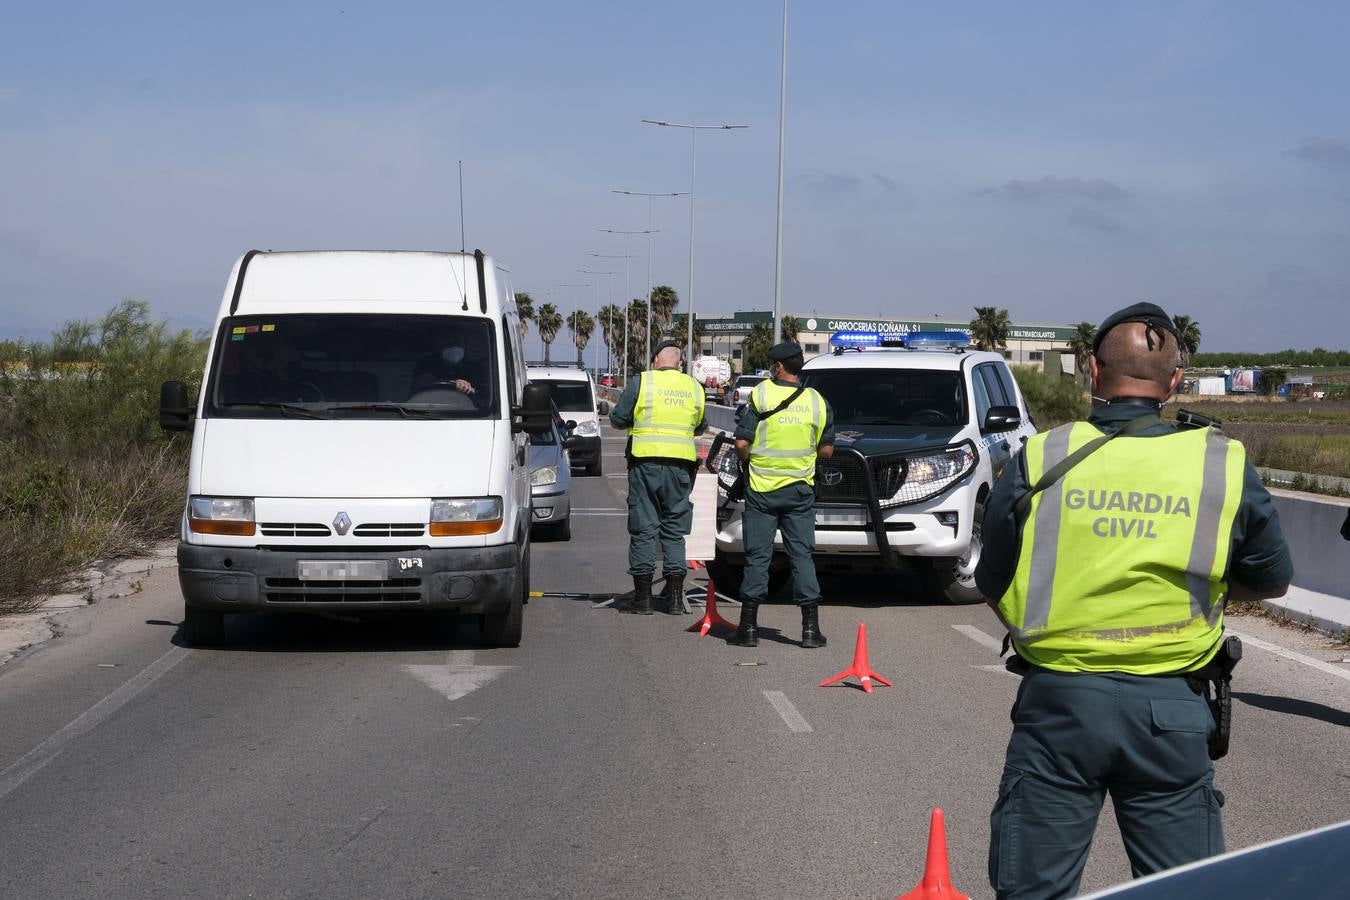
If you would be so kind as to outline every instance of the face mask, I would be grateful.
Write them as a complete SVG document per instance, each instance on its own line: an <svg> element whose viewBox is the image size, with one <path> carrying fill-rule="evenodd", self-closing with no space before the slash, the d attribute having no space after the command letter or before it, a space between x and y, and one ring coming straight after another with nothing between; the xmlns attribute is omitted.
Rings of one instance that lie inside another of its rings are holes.
<svg viewBox="0 0 1350 900"><path fill-rule="evenodd" d="M449 347L442 351L441 357L449 365L456 365L463 361L465 354L463 347Z"/></svg>

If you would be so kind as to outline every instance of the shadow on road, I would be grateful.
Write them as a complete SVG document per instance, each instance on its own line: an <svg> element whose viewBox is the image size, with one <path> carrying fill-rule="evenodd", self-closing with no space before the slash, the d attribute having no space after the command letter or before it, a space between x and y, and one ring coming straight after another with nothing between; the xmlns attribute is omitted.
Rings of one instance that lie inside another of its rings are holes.
<svg viewBox="0 0 1350 900"><path fill-rule="evenodd" d="M1311 701L1253 693L1235 691L1232 696L1249 705L1274 712L1314 719L1343 727L1350 727L1350 713Z"/></svg>
<svg viewBox="0 0 1350 900"><path fill-rule="evenodd" d="M219 646L199 649L229 652L301 653L320 653L444 651L462 649L486 649L479 640L478 616L407 611L364 615L291 613L227 615L224 640ZM172 640L175 645L186 646L180 631L176 631ZM160 619L146 624L179 626Z"/></svg>

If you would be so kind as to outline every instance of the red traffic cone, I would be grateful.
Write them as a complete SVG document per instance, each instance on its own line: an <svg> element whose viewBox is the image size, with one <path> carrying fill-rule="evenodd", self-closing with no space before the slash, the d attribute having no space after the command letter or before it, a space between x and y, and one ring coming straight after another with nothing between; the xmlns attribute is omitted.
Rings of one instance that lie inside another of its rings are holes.
<svg viewBox="0 0 1350 900"><path fill-rule="evenodd" d="M706 636L713 627L722 626L734 630L736 626L721 616L718 612L716 606L716 597L714 584L710 579L707 585L707 591L705 603L705 614L700 620L689 627L687 632L696 632L701 636Z"/></svg>
<svg viewBox="0 0 1350 900"><path fill-rule="evenodd" d="M952 884L950 875L943 813L940 808L933 808L931 816L930 831L924 877L914 889L896 900L969 900L969 897L956 890Z"/></svg>
<svg viewBox="0 0 1350 900"><path fill-rule="evenodd" d="M886 686L892 686L890 682L871 669L868 657L866 630L866 624L860 622L856 641L854 658L851 666L835 676L820 683L822 687L841 681L850 676L854 676L859 679L863 690L868 693L872 692L871 682L875 681Z"/></svg>

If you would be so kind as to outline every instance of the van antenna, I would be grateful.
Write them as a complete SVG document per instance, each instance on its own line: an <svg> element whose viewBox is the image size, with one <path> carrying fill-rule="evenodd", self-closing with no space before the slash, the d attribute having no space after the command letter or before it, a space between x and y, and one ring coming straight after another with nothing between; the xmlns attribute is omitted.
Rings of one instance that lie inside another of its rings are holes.
<svg viewBox="0 0 1350 900"><path fill-rule="evenodd" d="M466 248L464 217L464 197L463 193L462 160L458 160L458 169L459 205L461 230L461 278L460 283L462 294L462 311L468 311L466 290L464 286L467 281L467 274L464 270L465 262L464 255Z"/></svg>

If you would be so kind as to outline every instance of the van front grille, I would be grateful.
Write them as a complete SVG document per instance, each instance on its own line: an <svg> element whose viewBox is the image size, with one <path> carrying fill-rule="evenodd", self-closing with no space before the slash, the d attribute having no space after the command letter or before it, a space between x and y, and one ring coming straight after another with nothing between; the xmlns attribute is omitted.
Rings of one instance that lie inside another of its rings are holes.
<svg viewBox="0 0 1350 900"><path fill-rule="evenodd" d="M363 602L414 603L420 601L422 580L418 578L403 578L378 581L306 581L295 578L265 578L265 598L268 603L326 603Z"/></svg>
<svg viewBox="0 0 1350 900"><path fill-rule="evenodd" d="M422 536L425 530L425 525L418 523L369 523L356 526L353 532L354 537L361 538L418 537Z"/></svg>
<svg viewBox="0 0 1350 900"><path fill-rule="evenodd" d="M261 523L259 527L263 536L276 537L325 537L330 536L331 532L328 526L321 523Z"/></svg>

